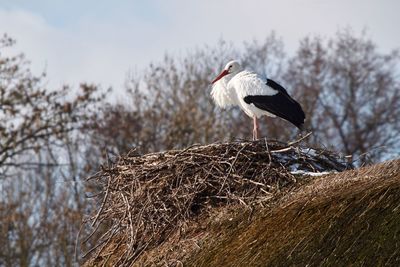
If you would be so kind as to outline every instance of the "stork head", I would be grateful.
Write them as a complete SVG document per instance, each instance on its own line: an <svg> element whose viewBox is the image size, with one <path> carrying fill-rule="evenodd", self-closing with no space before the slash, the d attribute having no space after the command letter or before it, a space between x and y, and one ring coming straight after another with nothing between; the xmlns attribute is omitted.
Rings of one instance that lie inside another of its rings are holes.
<svg viewBox="0 0 400 267"><path fill-rule="evenodd" d="M233 61L228 62L223 70L212 82L212 84L213 84L225 76L231 74L235 74L241 70L241 66L239 62L235 60L231 60Z"/></svg>

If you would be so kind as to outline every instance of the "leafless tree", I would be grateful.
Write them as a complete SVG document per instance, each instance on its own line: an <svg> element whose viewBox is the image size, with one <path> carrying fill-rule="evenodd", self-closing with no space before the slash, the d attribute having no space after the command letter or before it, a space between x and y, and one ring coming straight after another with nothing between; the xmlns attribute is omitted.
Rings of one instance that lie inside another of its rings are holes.
<svg viewBox="0 0 400 267"><path fill-rule="evenodd" d="M37 77L30 73L28 63L21 54L13 57L4 57L0 55L0 173L0 179L16 168L28 168L38 164L29 154L38 152L47 145L57 146L57 142L63 138L64 134L72 131L83 125L83 121L87 119L90 113L91 104L97 102L102 96L95 97L96 86L81 85L79 94L74 95L70 94L71 88L65 86L58 90L51 91L45 88L42 81L44 75ZM0 39L0 48L4 48L13 44L13 40L7 37Z"/></svg>
<svg viewBox="0 0 400 267"><path fill-rule="evenodd" d="M75 261L73 256L76 236L80 227L84 211L87 207L84 193L85 189L82 182L84 169L77 150L79 131L86 126L88 121L95 117L96 106L104 97L95 86L82 84L78 93L70 94L71 88L65 86L59 90L51 90L45 87L43 80L46 75L36 76L29 71L29 64L22 55L10 57L4 56L0 53L0 241L0 265L11 266L71 266ZM0 41L0 52L14 44L11 38L4 36Z"/></svg>
<svg viewBox="0 0 400 267"><path fill-rule="evenodd" d="M338 32L334 38L326 40L317 37L313 38L305 38L301 43L296 55L291 59L285 79L286 83L295 90L296 95L305 108L307 116L307 127L314 132L313 143L324 144L353 157L358 158L361 164L375 162L384 158L384 154L395 151L399 151L400 117L400 86L398 73L399 63L399 55L397 50L384 54L378 51L375 44L363 34L356 36L349 28Z"/></svg>

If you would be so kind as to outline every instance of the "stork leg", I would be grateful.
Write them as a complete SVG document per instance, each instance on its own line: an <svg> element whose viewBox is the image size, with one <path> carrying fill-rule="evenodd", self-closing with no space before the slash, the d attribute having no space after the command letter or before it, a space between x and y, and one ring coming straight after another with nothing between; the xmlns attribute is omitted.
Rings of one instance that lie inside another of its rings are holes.
<svg viewBox="0 0 400 267"><path fill-rule="evenodd" d="M258 135L259 123L258 125L257 117L255 116L253 116L253 141L258 139Z"/></svg>

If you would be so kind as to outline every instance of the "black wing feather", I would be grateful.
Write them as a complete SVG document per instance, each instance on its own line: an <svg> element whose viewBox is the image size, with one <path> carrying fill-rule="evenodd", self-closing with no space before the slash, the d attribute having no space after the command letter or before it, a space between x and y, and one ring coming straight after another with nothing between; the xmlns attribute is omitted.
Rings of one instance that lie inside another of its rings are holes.
<svg viewBox="0 0 400 267"><path fill-rule="evenodd" d="M262 95L255 95L245 96L244 101L248 104L254 104L258 108L266 111L282 118L292 123L297 127L301 129L304 123L305 115L299 103L289 96L286 90L280 85L272 80L267 79L267 85L274 89L278 91L278 93L274 95L270 96Z"/></svg>

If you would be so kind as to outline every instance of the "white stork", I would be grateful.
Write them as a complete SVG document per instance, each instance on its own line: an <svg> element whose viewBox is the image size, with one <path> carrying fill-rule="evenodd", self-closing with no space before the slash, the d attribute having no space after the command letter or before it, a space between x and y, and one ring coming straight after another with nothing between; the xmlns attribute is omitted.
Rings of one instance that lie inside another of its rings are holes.
<svg viewBox="0 0 400 267"><path fill-rule="evenodd" d="M223 108L233 105L237 105L249 116L253 119L253 140L258 139L258 125L257 118L265 115L273 117L280 117L290 122L301 130L305 119L305 115L299 103L294 100L281 85L270 79L264 78L256 73L249 71L243 69L238 61L234 60L227 63L224 69L212 82L212 88L211 95L217 105Z"/></svg>

